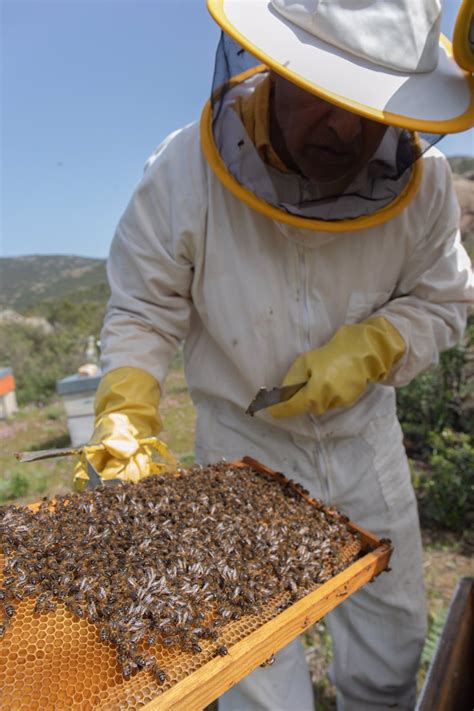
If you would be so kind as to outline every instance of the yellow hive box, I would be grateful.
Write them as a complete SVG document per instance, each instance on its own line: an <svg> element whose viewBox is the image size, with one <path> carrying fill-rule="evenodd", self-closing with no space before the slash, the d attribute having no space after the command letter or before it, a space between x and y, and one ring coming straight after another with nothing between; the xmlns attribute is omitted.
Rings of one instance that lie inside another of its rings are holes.
<svg viewBox="0 0 474 711"><path fill-rule="evenodd" d="M33 614L35 600L29 599L16 605L16 614L0 642L0 706L4 711L82 709L131 709L193 711L203 708L264 662L362 586L386 568L392 551L390 543L379 539L351 522L348 527L359 534L360 540L344 551L342 559L350 560L360 550L360 557L340 573L285 609L288 593L277 596L257 615L249 615L225 625L218 643L201 639L202 653L192 654L157 644L147 651L155 656L160 667L166 669L169 678L161 687L149 671L139 672L127 681L123 679L114 645L99 641L97 628L86 621L77 619L60 603L55 612L38 616ZM246 458L232 466L252 467L258 471L273 475L277 480L288 485L288 479L252 459ZM216 645L227 645L228 655L215 657ZM299 492L310 504L321 505L313 499ZM3 558L0 554L0 569L3 570ZM282 612L274 610L280 605Z"/></svg>

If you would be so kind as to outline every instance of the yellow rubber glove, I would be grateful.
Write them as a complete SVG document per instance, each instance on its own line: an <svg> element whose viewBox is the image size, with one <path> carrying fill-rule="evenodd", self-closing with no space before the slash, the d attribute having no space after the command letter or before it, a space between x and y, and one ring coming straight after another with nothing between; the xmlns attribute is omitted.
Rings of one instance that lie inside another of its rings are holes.
<svg viewBox="0 0 474 711"><path fill-rule="evenodd" d="M388 376L392 367L401 357L405 350L405 343L398 330L383 317L374 317L360 323L342 326L328 343L320 348L304 353L295 360L285 377L283 386L308 381L306 385L287 401L268 408L268 412L277 419L291 417L305 413L320 415L333 408L348 406L355 402L364 392L368 383L381 381Z"/></svg>
<svg viewBox="0 0 474 711"><path fill-rule="evenodd" d="M152 449L158 450L160 454L172 464L177 462L163 443L152 439L148 442L141 441L156 437L161 429L161 422L157 412L160 399L160 388L158 382L148 373L140 369L129 367L122 367L107 373L102 379L96 394L95 403L96 420L95 427L90 443L85 448L80 462L76 467L74 474L74 486L76 490L83 490L88 482L87 466L88 461L103 480L118 479L135 482L148 475L163 470L163 465L155 464L152 459ZM93 445L104 445L100 450Z"/></svg>

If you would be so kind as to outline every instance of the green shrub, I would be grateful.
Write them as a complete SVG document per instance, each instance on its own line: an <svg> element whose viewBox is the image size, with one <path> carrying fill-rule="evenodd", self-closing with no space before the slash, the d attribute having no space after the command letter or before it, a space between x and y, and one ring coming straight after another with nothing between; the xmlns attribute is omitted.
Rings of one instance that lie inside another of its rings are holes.
<svg viewBox="0 0 474 711"><path fill-rule="evenodd" d="M86 337L90 334L99 334L101 329L105 314L109 291L107 284L100 284L91 289L76 292L68 297L56 299L50 298L36 304L34 309L29 309L28 314L41 316L55 327L64 327Z"/></svg>
<svg viewBox="0 0 474 711"><path fill-rule="evenodd" d="M447 608L440 610L428 613L428 629L421 657L421 664L428 668L434 657L439 639L442 633L447 615Z"/></svg>
<svg viewBox="0 0 474 711"><path fill-rule="evenodd" d="M48 298L28 308L25 315L43 317L54 327L54 331L50 333L26 323L6 323L0 325L0 365L13 367L15 375L18 401L21 406L31 402L38 403L47 403L55 393L56 381L75 372L84 361L88 335L98 336L102 325L109 293L108 287L105 283L78 291L66 298Z"/></svg>
<svg viewBox="0 0 474 711"><path fill-rule="evenodd" d="M474 527L474 454L473 441L470 435L474 430L474 394L472 390L474 335L474 319L470 320L464 342L442 354L438 366L420 375L406 387L397 392L398 412L405 438L405 445L411 461L413 481L417 494L422 522L426 525L444 528L460 532L466 527Z"/></svg>
<svg viewBox="0 0 474 711"><path fill-rule="evenodd" d="M67 329L58 329L51 333L45 333L41 330L24 324L8 324L0 327L0 362L12 366L14 370L18 403L22 405L31 402L47 402L55 392L57 380L75 371L83 359L83 344L76 333Z"/></svg>
<svg viewBox="0 0 474 711"><path fill-rule="evenodd" d="M28 477L24 472L14 471L7 478L0 480L0 502L10 501L26 495L30 488L30 481Z"/></svg>
<svg viewBox="0 0 474 711"><path fill-rule="evenodd" d="M439 433L431 433L429 437L430 454L427 467L423 470L417 469L416 484L422 522L428 525L446 528L458 532L474 527L474 443L471 435L446 429Z"/></svg>
<svg viewBox="0 0 474 711"><path fill-rule="evenodd" d="M0 479L0 505L16 500L27 495L35 498L43 495L48 492L54 480L58 467L53 468L49 463L45 463L43 467L39 465L14 464L5 466Z"/></svg>
<svg viewBox="0 0 474 711"><path fill-rule="evenodd" d="M469 372L472 355L474 323L470 323L464 342L441 354L439 366L417 376L408 386L397 390L397 402L398 414L404 432L414 450L414 455L425 456L430 450L428 440L432 432L440 433L444 428L450 428L456 431L469 432L474 430L474 414L472 386L472 373Z"/></svg>

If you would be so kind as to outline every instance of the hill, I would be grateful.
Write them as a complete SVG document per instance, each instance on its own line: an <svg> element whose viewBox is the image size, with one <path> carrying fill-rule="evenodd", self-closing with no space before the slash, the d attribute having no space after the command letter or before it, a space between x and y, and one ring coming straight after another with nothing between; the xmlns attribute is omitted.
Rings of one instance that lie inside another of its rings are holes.
<svg viewBox="0 0 474 711"><path fill-rule="evenodd" d="M65 255L30 255L8 258L0 258L0 310L7 309L23 312L34 307L40 302L53 299L59 299L81 293L85 295L89 292L106 285L105 260Z"/></svg>
<svg viewBox="0 0 474 711"><path fill-rule="evenodd" d="M474 156L451 156L447 158L453 172L458 175L462 175L466 173L474 172ZM441 151L442 149L442 143L441 145Z"/></svg>
<svg viewBox="0 0 474 711"><path fill-rule="evenodd" d="M454 156L448 158L452 170L454 175L454 186L461 209L461 220L460 225L462 238L466 248L474 261L474 157L468 156Z"/></svg>
<svg viewBox="0 0 474 711"><path fill-rule="evenodd" d="M43 256L32 255L13 258L0 258L0 365L14 367L17 386L17 396L20 406L30 402L45 402L54 395L56 380L76 371L78 366L83 363L86 346L90 335L98 339L109 293L104 260L59 255Z"/></svg>

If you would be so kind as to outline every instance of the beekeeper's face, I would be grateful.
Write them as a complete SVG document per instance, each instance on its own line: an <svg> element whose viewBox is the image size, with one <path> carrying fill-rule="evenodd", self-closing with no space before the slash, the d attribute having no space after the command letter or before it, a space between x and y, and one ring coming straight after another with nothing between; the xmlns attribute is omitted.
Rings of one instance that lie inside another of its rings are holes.
<svg viewBox="0 0 474 711"><path fill-rule="evenodd" d="M370 120L329 103L322 99L305 91L272 71L273 92L270 128L272 142L284 161L306 177L322 182L354 177L375 152L387 128L386 125Z"/></svg>

